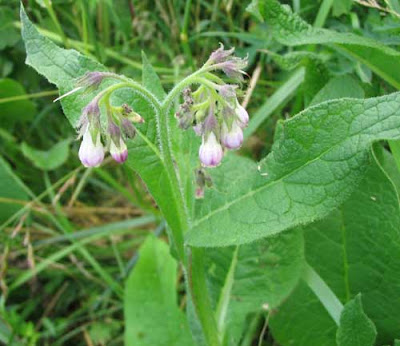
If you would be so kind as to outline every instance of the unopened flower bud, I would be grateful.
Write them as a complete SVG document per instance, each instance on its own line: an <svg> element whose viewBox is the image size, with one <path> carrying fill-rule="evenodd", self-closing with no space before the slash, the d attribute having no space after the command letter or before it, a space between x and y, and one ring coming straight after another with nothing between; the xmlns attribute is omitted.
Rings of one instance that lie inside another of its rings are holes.
<svg viewBox="0 0 400 346"><path fill-rule="evenodd" d="M110 147L110 153L114 160L119 163L122 163L126 161L128 156L128 150L126 145L122 138L120 138L119 141L118 145L115 144L113 140L111 140Z"/></svg>
<svg viewBox="0 0 400 346"><path fill-rule="evenodd" d="M104 158L104 148L101 142L100 136L100 132L97 132L96 136L95 141L93 141L91 133L88 125L87 125L84 133L82 142L79 151L79 157L82 163L86 167L96 167L100 165Z"/></svg>
<svg viewBox="0 0 400 346"><path fill-rule="evenodd" d="M197 186L195 190L195 197L196 199L200 199L204 198L204 187Z"/></svg>
<svg viewBox="0 0 400 346"><path fill-rule="evenodd" d="M209 167L214 167L219 165L223 157L223 150L221 145L218 141L214 132L210 132L207 137L203 135L203 140L199 150L199 156L200 160L204 166Z"/></svg>
<svg viewBox="0 0 400 346"><path fill-rule="evenodd" d="M246 74L243 70L247 65L247 58L243 59L236 57L234 57L229 60L223 63L221 69L229 78L236 79L240 81L244 80L242 75Z"/></svg>
<svg viewBox="0 0 400 346"><path fill-rule="evenodd" d="M225 51L224 46L221 42L220 44L220 48L219 48L210 55L209 62L217 64L220 63L224 62L229 58L230 58L233 53L235 49L234 47L228 50L226 50Z"/></svg>
<svg viewBox="0 0 400 346"><path fill-rule="evenodd" d="M126 118L123 118L121 122L122 131L126 137L131 139L134 138L134 137L136 133L135 127L133 125L131 121Z"/></svg>
<svg viewBox="0 0 400 346"><path fill-rule="evenodd" d="M249 116L245 108L238 103L237 104L235 111L237 116L238 122L239 120L239 125L243 128L247 126L249 121Z"/></svg>
<svg viewBox="0 0 400 346"><path fill-rule="evenodd" d="M119 127L110 119L109 118L108 125L108 133L111 138L111 142L112 141L116 143L119 143L119 141L121 137L121 131Z"/></svg>
<svg viewBox="0 0 400 346"><path fill-rule="evenodd" d="M225 84L220 87L218 91L221 96L228 101L236 100L236 90L238 87L237 85Z"/></svg>
<svg viewBox="0 0 400 346"><path fill-rule="evenodd" d="M104 79L104 78L113 76L114 74L109 72L91 71L89 72L88 72L77 80L77 86L79 86L84 87L86 92L90 92L96 90L100 85Z"/></svg>
<svg viewBox="0 0 400 346"><path fill-rule="evenodd" d="M238 122L234 121L231 127L231 129L230 130L225 122L222 124L221 133L221 141L224 146L229 149L239 149L243 141L243 132L241 128L237 123Z"/></svg>

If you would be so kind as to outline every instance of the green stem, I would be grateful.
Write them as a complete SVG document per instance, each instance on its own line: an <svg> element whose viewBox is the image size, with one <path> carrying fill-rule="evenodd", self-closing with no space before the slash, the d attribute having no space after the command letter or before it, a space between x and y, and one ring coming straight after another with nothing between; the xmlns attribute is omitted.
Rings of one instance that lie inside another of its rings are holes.
<svg viewBox="0 0 400 346"><path fill-rule="evenodd" d="M204 268L204 248L191 248L189 256L189 262L188 266L189 272L189 288L190 288L193 301L198 317L203 328L204 335L208 346L218 346L221 344L219 338L214 316L212 308L207 293L206 278Z"/></svg>
<svg viewBox="0 0 400 346"><path fill-rule="evenodd" d="M3 98L0 99L0 104L5 103L18 101L27 99L44 97L47 96L57 95L58 94L58 90L52 90L50 91L45 91L36 93L14 96Z"/></svg>
<svg viewBox="0 0 400 346"><path fill-rule="evenodd" d="M318 298L329 314L337 325L339 326L340 318L341 313L343 309L343 305L339 300L334 293L313 268L308 264L306 264L303 273L302 277L303 279Z"/></svg>

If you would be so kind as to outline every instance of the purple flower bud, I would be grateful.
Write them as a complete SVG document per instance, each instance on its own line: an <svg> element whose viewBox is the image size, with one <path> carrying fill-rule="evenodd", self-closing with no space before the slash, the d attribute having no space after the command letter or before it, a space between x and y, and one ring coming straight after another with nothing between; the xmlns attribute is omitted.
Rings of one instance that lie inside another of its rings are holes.
<svg viewBox="0 0 400 346"><path fill-rule="evenodd" d="M239 125L243 128L247 126L249 121L249 116L247 112L244 107L242 107L238 102L235 110L236 112L237 118L239 122Z"/></svg>
<svg viewBox="0 0 400 346"><path fill-rule="evenodd" d="M221 67L222 71L230 78L237 79L240 81L244 80L243 79L242 75L246 74L247 73L242 70L247 66L247 57L243 59L237 57L233 57L222 64Z"/></svg>
<svg viewBox="0 0 400 346"><path fill-rule="evenodd" d="M104 148L101 142L100 136L100 132L98 132L96 138L95 142L93 142L92 136L88 125L86 128L81 145L79 151L79 157L82 163L86 167L96 167L100 165L104 158Z"/></svg>
<svg viewBox="0 0 400 346"><path fill-rule="evenodd" d="M114 160L119 163L122 163L126 161L128 156L128 152L127 147L125 143L121 137L119 143L118 147L117 144L116 146L113 140L111 140L110 147L110 153Z"/></svg>
<svg viewBox="0 0 400 346"><path fill-rule="evenodd" d="M77 79L77 86L84 87L86 92L90 92L96 90L100 85L104 78L115 76L115 74L109 72L91 71L86 73L81 77Z"/></svg>
<svg viewBox="0 0 400 346"><path fill-rule="evenodd" d="M121 124L123 132L127 138L134 138L134 137L136 133L135 127L133 125L131 121L126 118L123 118Z"/></svg>
<svg viewBox="0 0 400 346"><path fill-rule="evenodd" d="M235 49L234 47L228 50L226 50L225 51L224 46L221 42L220 44L220 48L219 48L210 55L209 61L216 64L221 63L227 60L233 53Z"/></svg>
<svg viewBox="0 0 400 346"><path fill-rule="evenodd" d="M204 122L204 131L208 133L208 132L216 130L218 126L218 121L213 112L213 107L210 107L209 115L207 117Z"/></svg>
<svg viewBox="0 0 400 346"><path fill-rule="evenodd" d="M236 93L235 89L239 87L237 85L225 84L220 87L219 90L218 89L220 95L225 99L229 100L236 99Z"/></svg>
<svg viewBox="0 0 400 346"><path fill-rule="evenodd" d="M203 166L208 167L214 167L219 165L223 157L223 150L221 144L218 142L214 132L210 132L206 139L204 135L203 140L199 150L199 157L201 162Z"/></svg>
<svg viewBox="0 0 400 346"><path fill-rule="evenodd" d="M224 146L229 149L239 149L243 141L243 132L239 125L238 125L236 121L234 121L230 130L225 122L222 124L221 133L221 141Z"/></svg>
<svg viewBox="0 0 400 346"><path fill-rule="evenodd" d="M195 193L195 197L196 199L200 199L204 198L204 187L196 187Z"/></svg>

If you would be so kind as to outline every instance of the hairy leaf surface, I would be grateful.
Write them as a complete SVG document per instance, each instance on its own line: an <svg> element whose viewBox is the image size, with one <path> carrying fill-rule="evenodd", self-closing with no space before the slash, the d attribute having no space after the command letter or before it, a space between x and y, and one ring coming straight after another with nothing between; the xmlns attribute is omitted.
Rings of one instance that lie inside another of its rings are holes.
<svg viewBox="0 0 400 346"><path fill-rule="evenodd" d="M207 250L207 261L205 265L208 270L208 278L217 314L217 321L220 329L225 335L225 341L227 345L237 345L244 330L246 319L250 314L276 308L291 292L299 281L304 262L303 245L303 233L298 229L244 245ZM240 171L252 166L252 161L232 155L227 159L220 171L212 177L216 187L224 184L225 176L229 175L232 179L231 183L235 184L240 175ZM234 171L238 172L236 179L234 175Z"/></svg>
<svg viewBox="0 0 400 346"><path fill-rule="evenodd" d="M349 301L345 306L341 314L340 323L337 333L337 342L338 346L373 346L376 338L376 329L373 323L364 312L363 310L360 293L355 298Z"/></svg>
<svg viewBox="0 0 400 346"><path fill-rule="evenodd" d="M363 309L375 325L378 333L377 340L378 344L390 343L400 332L400 295L400 279L398 274L400 270L400 217L398 195L392 182L375 162L368 171L366 177L357 189L343 206L333 212L325 219L310 225L304 230L306 259L343 303L348 302L359 293L362 293ZM279 309L278 313L271 319L271 325L274 335L283 346L292 344L293 339L298 346L336 345L336 325L318 299L303 282Z"/></svg>
<svg viewBox="0 0 400 346"><path fill-rule="evenodd" d="M249 165L233 185L230 174L226 174L223 187L207 191L204 200L198 203L196 213L197 217L187 238L188 243L195 246L223 246L250 242L323 217L346 200L357 185L362 179L370 161L369 149L372 142L383 139L400 139L400 93L394 93L386 96L362 100L352 99L333 100L308 108L296 116L280 124L271 153L259 164Z"/></svg>

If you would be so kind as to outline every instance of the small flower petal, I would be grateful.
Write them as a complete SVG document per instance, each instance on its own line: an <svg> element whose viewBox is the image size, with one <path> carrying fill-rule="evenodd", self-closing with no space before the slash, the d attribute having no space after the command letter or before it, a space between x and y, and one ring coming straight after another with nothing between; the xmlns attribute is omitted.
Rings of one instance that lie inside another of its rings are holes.
<svg viewBox="0 0 400 346"><path fill-rule="evenodd" d="M99 166L104 159L104 148L101 142L100 133L97 134L96 141L94 144L92 138L88 125L85 131L81 145L79 151L79 157L82 163L86 167L95 167Z"/></svg>
<svg viewBox="0 0 400 346"><path fill-rule="evenodd" d="M209 167L215 167L219 165L223 157L223 150L221 144L217 140L215 135L212 131L205 140L203 135L203 141L200 147L199 152L199 156L200 160L204 166Z"/></svg>
<svg viewBox="0 0 400 346"><path fill-rule="evenodd" d="M238 122L234 121L230 130L225 122L222 124L221 133L221 141L224 146L229 149L239 149L243 141L243 132L241 128L237 123Z"/></svg>
<svg viewBox="0 0 400 346"><path fill-rule="evenodd" d="M241 104L237 103L236 112L237 117L239 121L239 125L243 128L247 126L249 121L249 116L245 108L240 105Z"/></svg>
<svg viewBox="0 0 400 346"><path fill-rule="evenodd" d="M120 140L119 146L117 146L113 143L115 142L111 140L110 149L110 153L114 160L119 163L122 163L126 161L128 156L128 152L127 147L124 141L123 141L121 137Z"/></svg>

